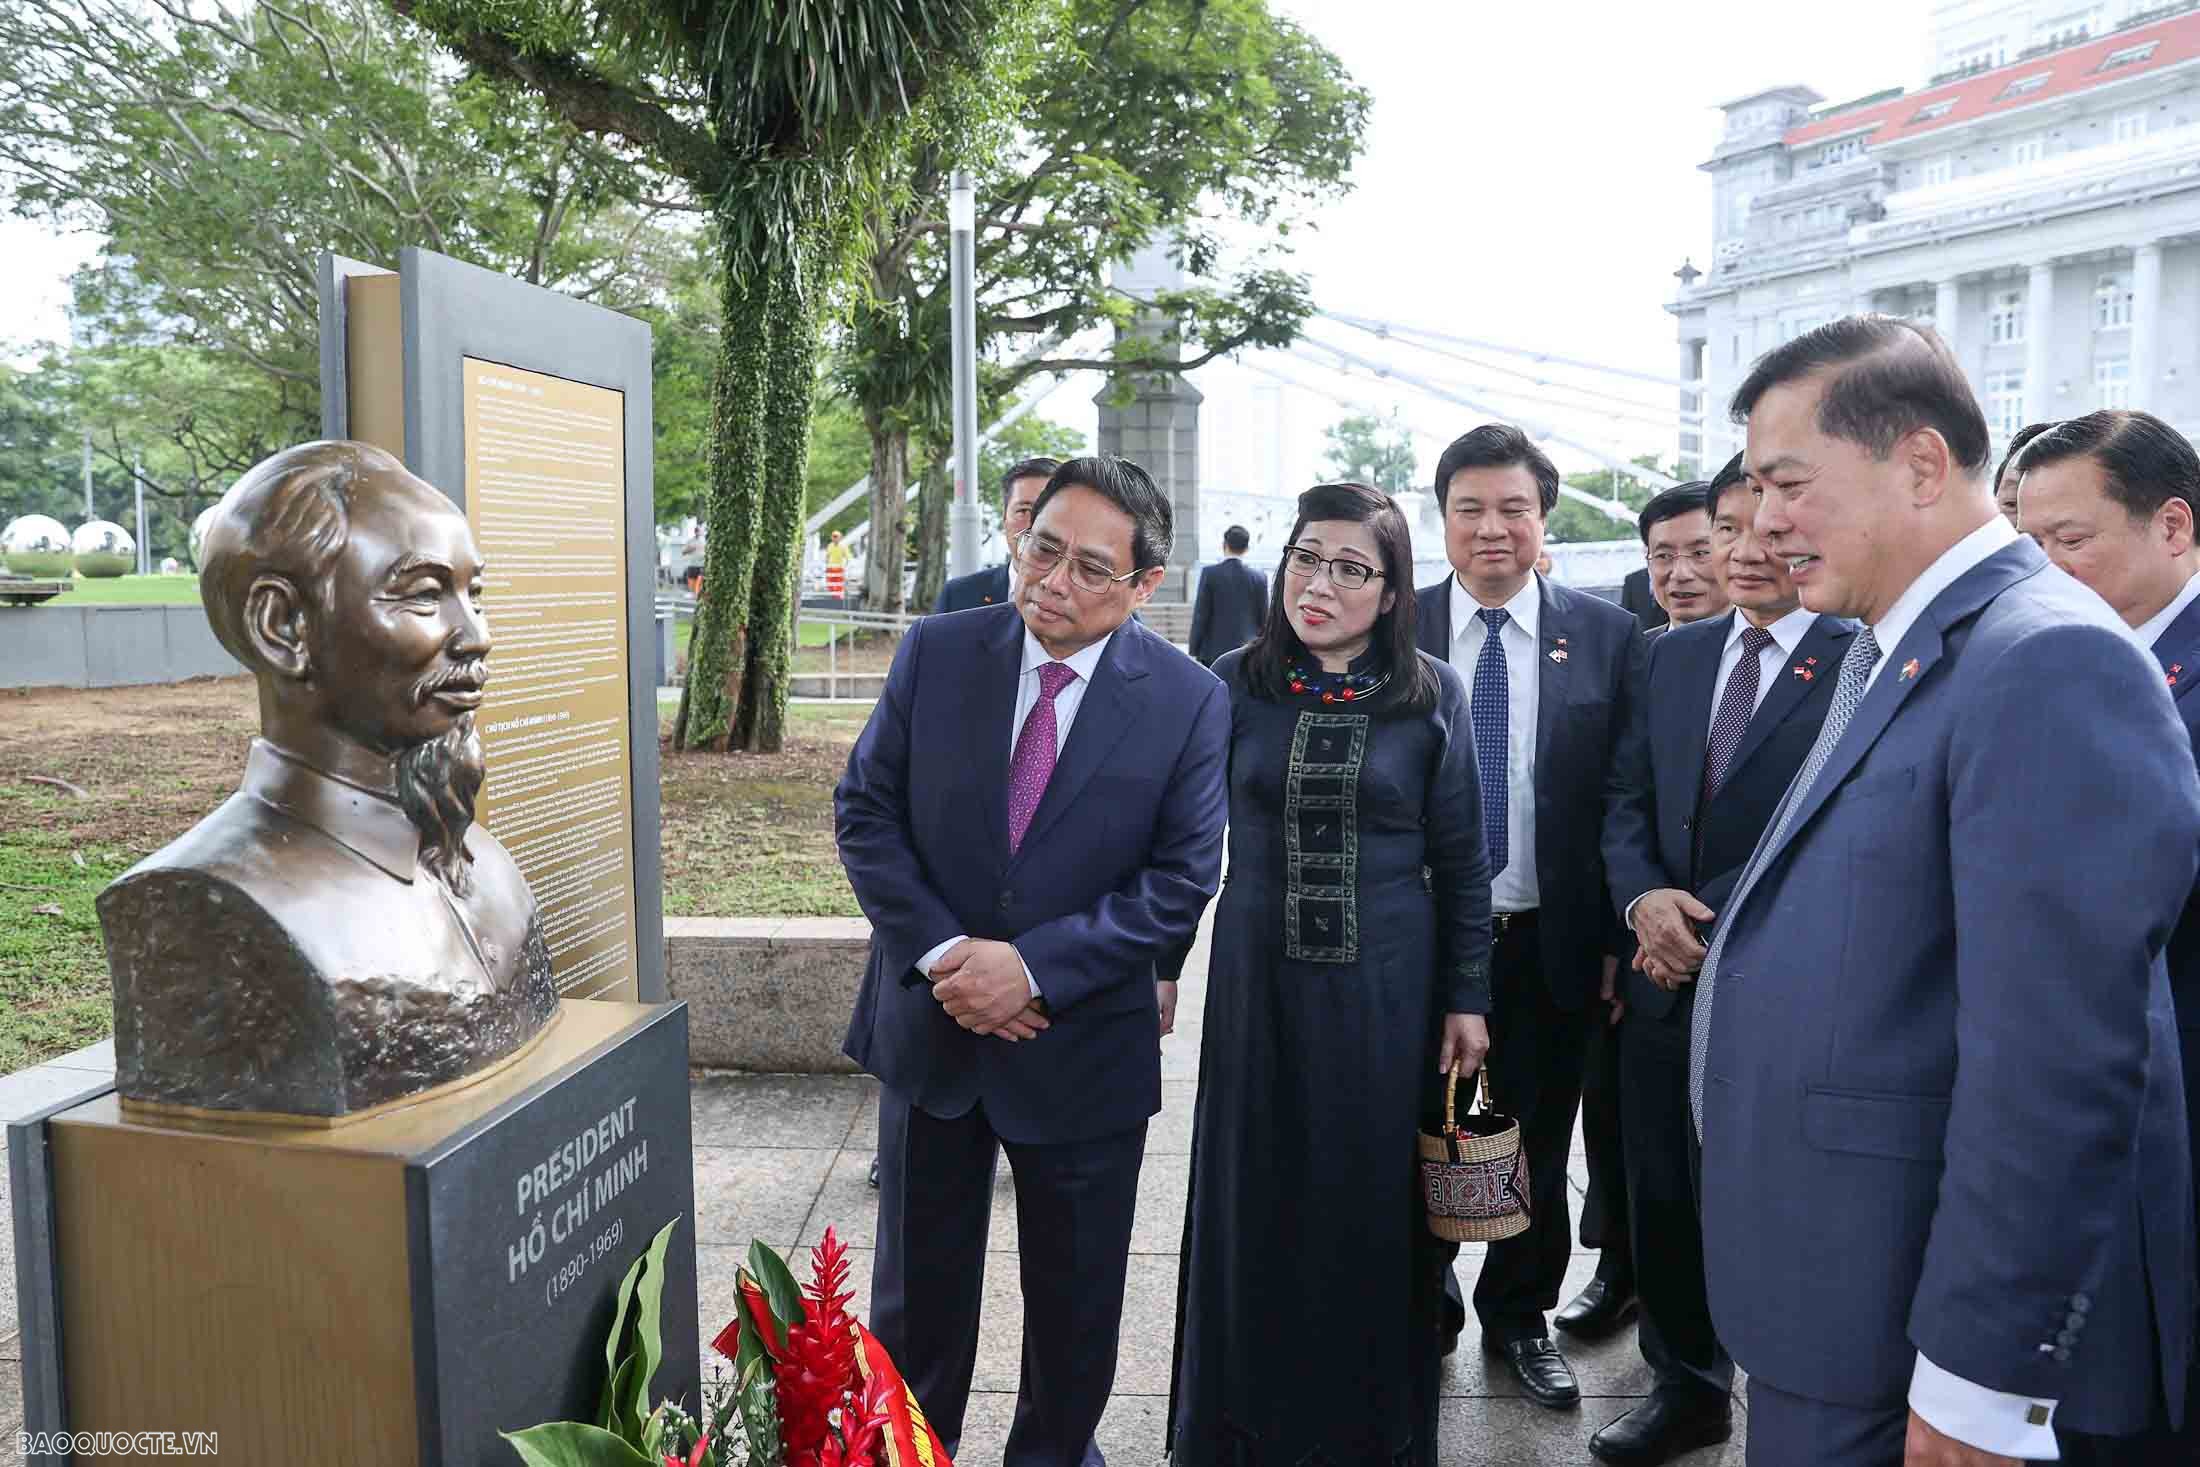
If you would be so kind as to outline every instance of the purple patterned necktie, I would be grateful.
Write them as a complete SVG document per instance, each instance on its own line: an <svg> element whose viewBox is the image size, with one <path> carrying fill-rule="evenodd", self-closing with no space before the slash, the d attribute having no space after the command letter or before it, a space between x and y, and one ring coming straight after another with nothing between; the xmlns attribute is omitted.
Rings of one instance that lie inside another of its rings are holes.
<svg viewBox="0 0 2200 1467"><path fill-rule="evenodd" d="M1018 850L1046 789L1057 760L1057 726L1055 699L1078 675L1064 662L1048 662L1039 668L1040 696L1026 718L1013 751L1008 802L1008 836L1012 854Z"/></svg>

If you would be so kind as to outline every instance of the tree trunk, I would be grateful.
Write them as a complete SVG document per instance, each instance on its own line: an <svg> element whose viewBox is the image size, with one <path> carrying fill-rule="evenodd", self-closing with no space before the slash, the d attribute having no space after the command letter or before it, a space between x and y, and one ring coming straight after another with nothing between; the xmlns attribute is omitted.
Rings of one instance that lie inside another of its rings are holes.
<svg viewBox="0 0 2200 1467"><path fill-rule="evenodd" d="M691 642L689 667L674 733L674 747L725 751L749 666L748 638L762 496L769 281L752 276L742 284L728 268L723 285L723 317L715 375L704 584ZM802 481L795 480L798 502Z"/></svg>
<svg viewBox="0 0 2200 1467"><path fill-rule="evenodd" d="M863 593L865 611L897 613L905 609L903 594L904 544L907 532L906 501L909 459L909 436L906 427L888 426L886 419L865 413L870 439L870 522Z"/></svg>
<svg viewBox="0 0 2200 1467"><path fill-rule="evenodd" d="M909 533L909 430L880 426L871 428L871 531L865 542L865 563L862 567L862 609L893 615L907 608L902 597L902 569ZM874 421L865 412L865 425Z"/></svg>
<svg viewBox="0 0 2200 1467"><path fill-rule="evenodd" d="M920 609L934 606L947 577L949 543L947 523L951 484L948 472L944 466L934 463L926 466L920 488L917 536L918 552L915 603Z"/></svg>
<svg viewBox="0 0 2200 1467"><path fill-rule="evenodd" d="M750 611L749 667L736 722L738 747L751 752L777 752L783 747L786 703L789 695L804 520L810 419L814 396L818 347L817 288L809 273L816 261L800 253L774 271L769 306L771 345L764 397L763 441L766 470Z"/></svg>

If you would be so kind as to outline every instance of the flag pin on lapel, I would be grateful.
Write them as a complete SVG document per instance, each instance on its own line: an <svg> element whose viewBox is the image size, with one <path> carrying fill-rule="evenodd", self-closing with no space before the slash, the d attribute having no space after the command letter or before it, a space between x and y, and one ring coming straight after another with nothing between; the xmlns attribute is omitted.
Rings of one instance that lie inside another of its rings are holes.
<svg viewBox="0 0 2200 1467"><path fill-rule="evenodd" d="M1814 681L1816 672L1807 663L1814 662L1816 659L1806 659L1806 663L1797 665L1792 668L1793 675L1806 683Z"/></svg>
<svg viewBox="0 0 2200 1467"><path fill-rule="evenodd" d="M1554 645L1548 653L1549 659L1555 664L1562 665L1568 660L1566 637L1556 637Z"/></svg>
<svg viewBox="0 0 2200 1467"><path fill-rule="evenodd" d="M1906 681L1914 678L1919 674L1920 666L1918 659L1912 658L1905 663L1901 670L1901 678Z"/></svg>
<svg viewBox="0 0 2200 1467"><path fill-rule="evenodd" d="M2182 670L2182 663L2172 663L2168 670L2167 677L2167 684L2173 687L2178 685Z"/></svg>

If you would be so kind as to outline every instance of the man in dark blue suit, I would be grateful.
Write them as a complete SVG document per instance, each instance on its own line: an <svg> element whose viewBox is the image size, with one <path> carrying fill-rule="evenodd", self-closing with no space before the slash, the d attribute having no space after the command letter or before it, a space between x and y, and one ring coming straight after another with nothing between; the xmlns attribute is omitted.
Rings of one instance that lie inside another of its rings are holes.
<svg viewBox="0 0 2200 1467"><path fill-rule="evenodd" d="M1051 457L1035 457L1015 464L1005 472L1002 483L1004 540L1011 546L1030 527L1037 499L1061 464ZM1008 604L1010 597L1010 565L1005 562L964 576L951 579L944 584L933 608L935 614L971 609L984 605Z"/></svg>
<svg viewBox="0 0 2200 1467"><path fill-rule="evenodd" d="M1630 1234L1642 1307L1639 1342L1656 1384L1648 1399L1591 1438L1591 1451L1607 1463L1649 1464L1730 1436L1733 1365L1717 1339L1707 1304L1696 1178L1700 1162L1688 1107L1688 1059L1695 976L1706 951L1702 940L1820 730L1853 624L1802 608L1785 565L1754 535L1755 497L1737 465L1714 480L1710 507L1713 575L1734 611L1669 631L1651 641L1647 697L1635 708L1640 731L1627 740L1610 795L1603 847L1614 901L1638 942L1625 976L1618 1083Z"/></svg>
<svg viewBox="0 0 2200 1467"><path fill-rule="evenodd" d="M2190 695L2200 683L2200 552L2195 543L2195 521L2200 518L2200 457L2181 433L2144 412L2103 410L2050 427L2019 459L2019 526L2037 542L2053 562L2097 592L2155 656L2185 728L2200 754L2200 699ZM2189 1137L2200 1154L2200 889L2195 889L2169 939L2167 959L2186 1081ZM2064 1457L2139 1467L2200 1463L2200 1351L2188 1374L2186 1426L2179 1432L2158 1421L2141 1438L2082 1438L2064 1432Z"/></svg>
<svg viewBox="0 0 2200 1467"><path fill-rule="evenodd" d="M1250 642L1259 633L1267 614L1268 582L1243 561L1251 540L1248 530L1234 524L1224 532L1224 559L1204 569L1198 580L1189 645L1192 656L1204 666L1211 666L1220 656Z"/></svg>
<svg viewBox="0 0 2200 1467"><path fill-rule="evenodd" d="M1186 948L1219 881L1230 710L1222 684L1128 616L1162 580L1172 534L1170 500L1136 464L1105 457L1071 460L1050 479L1018 548L1016 603L918 623L909 631L836 795L840 857L874 934L845 1052L881 1081L880 1204L872 1321L952 1453L961 1433L975 1361L996 1151L1006 1149L1016 1185L1026 1330L1021 1392L1006 1451L1007 1467L1077 1467L1101 1460L1091 1438L1112 1388L1135 1197L1147 1123L1160 1106L1159 1039L1173 1024L1175 984L1156 984L1156 968Z"/></svg>
<svg viewBox="0 0 2200 1467"><path fill-rule="evenodd" d="M1696 986L1689 1087L1703 1145L1703 1214L1709 1297L1719 1336L1749 1377L1749 1460L1757 1465L1992 1464L2058 1456L2054 1427L2121 1435L2181 1416L2192 1320L2193 1209L2181 1068L2163 949L2200 866L2200 779L2160 671L2098 597L2059 572L1994 509L1986 422L1952 353L1928 328L1876 315L1843 319L1800 336L1761 359L1736 394L1762 536L1812 610L1857 618L1820 733L1722 910Z"/></svg>
<svg viewBox="0 0 2200 1467"><path fill-rule="evenodd" d="M1459 437L1440 456L1435 481L1453 576L1418 593L1418 645L1462 671L1473 709L1495 912L1489 1076L1496 1106L1519 1119L1531 1188L1528 1231L1488 1247L1473 1295L1487 1353L1514 1374L1537 1403L1559 1410L1579 1403L1579 1383L1549 1336L1547 1313L1557 1304L1572 1251L1566 1172L1591 1031L1611 1018L1620 928L1608 905L1601 845L1604 788L1642 687L1647 649L1634 618L1612 603L1556 585L1534 574L1546 518L1559 496L1557 468L1518 428L1490 423ZM1453 1302L1452 1327L1464 1326L1463 1305Z"/></svg>

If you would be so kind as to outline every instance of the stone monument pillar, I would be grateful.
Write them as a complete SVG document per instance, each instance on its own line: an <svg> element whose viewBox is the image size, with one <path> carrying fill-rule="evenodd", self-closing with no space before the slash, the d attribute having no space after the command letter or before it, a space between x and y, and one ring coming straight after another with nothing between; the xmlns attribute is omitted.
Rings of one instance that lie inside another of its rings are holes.
<svg viewBox="0 0 2200 1467"><path fill-rule="evenodd" d="M1172 498L1174 537L1167 577L1154 597L1158 601L1188 601L1201 556L1198 455L1200 393L1182 374L1157 373L1114 380L1094 398L1098 409L1098 452L1129 458L1144 467ZM1157 292L1184 287L1183 271L1169 258L1167 242L1156 242L1113 269L1116 288L1143 300ZM1163 343L1168 356L1175 357L1176 323L1161 312L1140 311L1132 331Z"/></svg>

